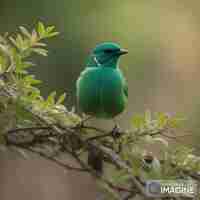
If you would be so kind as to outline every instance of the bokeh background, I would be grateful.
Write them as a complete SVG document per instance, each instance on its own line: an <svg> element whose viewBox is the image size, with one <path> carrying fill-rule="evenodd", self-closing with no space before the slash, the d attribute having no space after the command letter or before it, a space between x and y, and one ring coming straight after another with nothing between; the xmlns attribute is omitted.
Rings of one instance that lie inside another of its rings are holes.
<svg viewBox="0 0 200 200"><path fill-rule="evenodd" d="M121 68L128 80L130 97L127 109L119 118L121 127L128 127L132 116L136 113L149 109L154 112L158 111L172 113L179 113L187 117L186 126L190 128L195 135L191 138L186 140L197 146L199 142L200 114L200 92L199 88L200 80L200 26L199 1L195 0L190 1L184 0L169 1L153 0L149 1L143 0L95 0L91 1L87 0L36 0L32 1L24 0L7 1L0 0L0 33L16 31L18 26L22 25L32 29L39 20L49 25L54 25L61 35L49 41L49 58L37 57L33 58L37 64L33 71L39 79L43 80L42 91L45 97L51 90L56 90L59 94L66 92L68 97L66 103L69 109L76 104L75 97L75 82L84 66L88 52L98 43L105 41L113 41L118 43L129 50L129 54L121 59ZM68 199L76 200L83 199L95 199L96 191L93 180L83 175L65 172L53 165L42 160L35 161L35 156L32 160L24 161L11 153L11 155L1 155L0 176L0 196L1 200L20 199L35 199L39 200ZM112 122L94 122L100 125Z"/></svg>

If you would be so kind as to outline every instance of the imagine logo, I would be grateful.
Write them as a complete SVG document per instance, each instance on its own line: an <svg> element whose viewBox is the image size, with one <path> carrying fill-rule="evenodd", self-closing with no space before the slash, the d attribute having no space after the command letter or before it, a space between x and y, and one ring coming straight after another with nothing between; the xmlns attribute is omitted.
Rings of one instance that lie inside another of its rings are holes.
<svg viewBox="0 0 200 200"><path fill-rule="evenodd" d="M146 190L147 194L151 197L184 197L193 198L198 195L198 187L197 182L190 180L150 180L146 182Z"/></svg>

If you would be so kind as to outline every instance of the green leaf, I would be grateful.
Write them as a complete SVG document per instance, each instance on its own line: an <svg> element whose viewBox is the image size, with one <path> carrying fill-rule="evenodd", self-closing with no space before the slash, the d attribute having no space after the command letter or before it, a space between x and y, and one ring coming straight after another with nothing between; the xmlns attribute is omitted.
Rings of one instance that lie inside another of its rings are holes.
<svg viewBox="0 0 200 200"><path fill-rule="evenodd" d="M41 22L39 22L38 25L37 30L41 39L42 38L45 36L46 32L44 24Z"/></svg>
<svg viewBox="0 0 200 200"><path fill-rule="evenodd" d="M144 116L140 115L136 115L132 118L132 122L134 127L139 129L140 128L143 126L144 126L145 122Z"/></svg>
<svg viewBox="0 0 200 200"><path fill-rule="evenodd" d="M1 72L4 72L7 68L8 67L7 64L7 59L5 57L1 56L0 55L0 60Z"/></svg>
<svg viewBox="0 0 200 200"><path fill-rule="evenodd" d="M16 42L18 46L18 48L23 48L24 46L24 41L21 35L19 34L17 34L16 41Z"/></svg>
<svg viewBox="0 0 200 200"><path fill-rule="evenodd" d="M26 85L36 85L41 83L41 80L39 80L35 79L33 75L29 75L25 76L22 80Z"/></svg>
<svg viewBox="0 0 200 200"><path fill-rule="evenodd" d="M158 126L158 128L162 128L167 125L167 124L169 117L166 113L160 113L162 112L156 114Z"/></svg>
<svg viewBox="0 0 200 200"><path fill-rule="evenodd" d="M38 48L32 48L32 51L36 53L41 55L46 56L48 55L48 51L46 49Z"/></svg>
<svg viewBox="0 0 200 200"><path fill-rule="evenodd" d="M35 64L31 62L30 62L26 61L28 62L23 62L21 66L22 69L25 69L30 67L35 66Z"/></svg>
<svg viewBox="0 0 200 200"><path fill-rule="evenodd" d="M18 47L18 45L16 41L13 37L10 36L9 39L15 47Z"/></svg>
<svg viewBox="0 0 200 200"><path fill-rule="evenodd" d="M64 101L66 97L66 93L63 93L58 99L56 103L58 106L58 104L62 104Z"/></svg>
<svg viewBox="0 0 200 200"><path fill-rule="evenodd" d="M58 32L51 32L53 33L48 33L48 35L46 37L48 38L56 36L60 33Z"/></svg>
<svg viewBox="0 0 200 200"><path fill-rule="evenodd" d="M55 101L56 91L52 92L51 92L49 96L47 98L46 103L50 105L54 105L55 103Z"/></svg>
<svg viewBox="0 0 200 200"><path fill-rule="evenodd" d="M21 26L19 27L21 31L27 38L31 38L31 34L29 32L25 27Z"/></svg>
<svg viewBox="0 0 200 200"><path fill-rule="evenodd" d="M16 112L17 120L29 120L27 119L33 120L34 118L32 114L26 110L24 108L21 102L20 103L20 99L17 99L16 103L15 107L16 105Z"/></svg>
<svg viewBox="0 0 200 200"><path fill-rule="evenodd" d="M46 30L48 34L49 33L52 32L55 28L55 26L48 26Z"/></svg>
<svg viewBox="0 0 200 200"><path fill-rule="evenodd" d="M35 46L45 47L48 46L44 43L38 42L33 45Z"/></svg>

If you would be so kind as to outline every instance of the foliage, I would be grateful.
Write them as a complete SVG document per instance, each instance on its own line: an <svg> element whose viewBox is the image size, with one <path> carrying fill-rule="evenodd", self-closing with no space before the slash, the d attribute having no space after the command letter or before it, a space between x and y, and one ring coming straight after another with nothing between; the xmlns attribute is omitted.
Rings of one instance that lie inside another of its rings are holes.
<svg viewBox="0 0 200 200"><path fill-rule="evenodd" d="M121 199L123 195L128 193L130 199L138 193L145 196L144 183L149 179L194 179L199 181L200 162L200 158L194 154L194 150L179 144L171 144L170 141L176 141L178 137L184 137L184 134L176 137L175 133L185 119L179 116L175 116L163 113L158 113L152 114L149 110L142 115L136 115L132 118L130 130L126 131L111 132L94 127L85 125L85 117L75 113L75 109L67 109L64 105L66 94L57 95L55 91L49 94L46 99L41 96L40 91L37 86L42 82L29 73L29 68L36 65L30 59L31 55L35 53L46 57L48 53L46 46L45 39L58 35L54 26L46 26L40 21L36 28L31 32L24 27L20 27L18 33L11 36L8 33L0 37L0 119L1 127L0 136L1 147L6 147L15 146L18 152L27 158L27 150L37 153L45 158L57 163L67 169L72 170L86 171L92 174L98 179L101 186L108 194L107 198ZM76 168L65 163L64 160L59 160L59 155L65 153L71 154L77 161L80 165L80 168ZM104 165L104 169L100 173L87 163L86 157L92 154L96 159L100 165ZM160 150L160 152L152 152L156 145Z"/></svg>

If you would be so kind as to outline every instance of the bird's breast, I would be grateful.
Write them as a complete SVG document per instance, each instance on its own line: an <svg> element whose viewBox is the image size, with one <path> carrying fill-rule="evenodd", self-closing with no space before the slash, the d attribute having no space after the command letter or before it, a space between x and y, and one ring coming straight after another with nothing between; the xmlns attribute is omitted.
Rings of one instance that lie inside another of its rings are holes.
<svg viewBox="0 0 200 200"><path fill-rule="evenodd" d="M96 116L96 117L109 118L113 117L123 111L126 101L123 91L123 82L122 78L123 78L121 73L118 69L98 67L99 68L89 68L85 70L81 73L80 77L77 82L77 95L78 103L80 107L85 113Z"/></svg>

